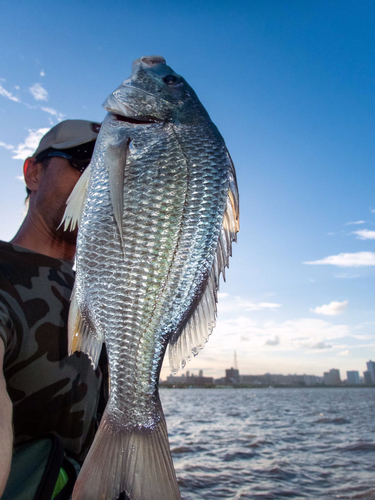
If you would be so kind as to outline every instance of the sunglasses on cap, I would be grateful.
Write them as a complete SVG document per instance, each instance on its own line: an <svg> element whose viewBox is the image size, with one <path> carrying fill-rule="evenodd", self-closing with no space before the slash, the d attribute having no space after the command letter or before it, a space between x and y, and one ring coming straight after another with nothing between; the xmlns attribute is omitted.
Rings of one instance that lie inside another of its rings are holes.
<svg viewBox="0 0 375 500"><path fill-rule="evenodd" d="M69 162L70 166L77 170L82 174L90 163L95 144L95 140L90 142L82 145L67 149L63 151L50 148L43 152L39 154L36 158L37 161L41 161L46 158L59 157L65 159Z"/></svg>

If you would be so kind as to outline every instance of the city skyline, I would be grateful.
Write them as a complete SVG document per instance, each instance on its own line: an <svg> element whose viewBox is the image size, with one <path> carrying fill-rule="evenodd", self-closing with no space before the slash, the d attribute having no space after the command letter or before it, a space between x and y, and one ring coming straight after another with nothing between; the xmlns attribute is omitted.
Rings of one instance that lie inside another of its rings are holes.
<svg viewBox="0 0 375 500"><path fill-rule="evenodd" d="M317 375L316 377L319 378L324 379L326 375L331 374L334 378L338 376L341 381L349 380L350 378L349 373L355 380L358 373L358 383L366 382L366 378L365 373L370 373L368 383L375 384L375 362L369 360L366 364L367 370L362 371L363 376L360 375L361 371L359 370L348 370L344 373L346 373L347 379L342 379L340 370L333 368L327 369L327 372L323 372L321 376ZM198 375L191 370L187 369L185 373L177 374L171 374L166 377L193 377L195 376L200 377L204 377L204 370L200 369L199 368ZM225 373L231 370L237 371L239 375L243 375L248 376L239 371L238 368L235 368L236 363L235 362L231 368L224 368L221 370ZM310 376L309 374L305 373L289 373L284 376ZM265 373L251 374L251 376L259 376L270 375L270 373L266 372ZM276 373L272 373L272 375L280 375ZM234 358L236 361L236 352Z"/></svg>
<svg viewBox="0 0 375 500"><path fill-rule="evenodd" d="M240 196L240 231L226 275L220 286L217 324L207 345L188 365L188 369L217 377L236 349L239 369L244 373L278 372L283 374L305 372L317 375L332 367L342 370L356 370L364 358L375 358L374 330L375 326L375 222L373 118L375 114L375 64L372 48L375 44L375 3L365 0L359 3L347 0L304 2L257 0L250 2L160 0L156 5L144 0L91 5L79 2L52 3L42 0L37 3L7 3L2 8L3 26L0 35L0 159L3 177L0 186L0 239L8 241L15 235L24 215L25 186L22 180L22 161L34 151L41 136L61 119L74 118L102 121L106 113L100 104L130 73L132 61L143 55L159 54L190 83L223 136L236 167ZM113 19L126 19L126 30L114 29ZM167 359L162 369L162 379L169 374ZM31 37L24 21L33 27Z"/></svg>
<svg viewBox="0 0 375 500"><path fill-rule="evenodd" d="M290 387L345 386L375 386L375 362L370 360L366 362L367 370L363 372L362 378L358 370L346 372L347 379L341 378L340 370L332 368L321 376L306 374L288 374L286 375L274 373L254 374L243 374L239 372L238 368L226 368L224 376L217 378L205 376L202 368L197 374L188 370L180 375L172 374L168 375L165 380L160 379L160 385L170 387L201 387L199 388L226 387L230 386L237 387L262 387L277 386L281 387L286 386ZM234 358L236 366L236 354Z"/></svg>

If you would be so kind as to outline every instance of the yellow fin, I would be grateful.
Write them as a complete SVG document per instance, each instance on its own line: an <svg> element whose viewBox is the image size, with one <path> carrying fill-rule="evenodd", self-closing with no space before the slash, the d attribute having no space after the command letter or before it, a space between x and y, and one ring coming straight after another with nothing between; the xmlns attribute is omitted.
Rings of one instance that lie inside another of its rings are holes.
<svg viewBox="0 0 375 500"><path fill-rule="evenodd" d="M96 369L99 359L102 347L103 340L100 339L91 332L89 327L83 318L78 306L74 288L72 295L69 313L68 324L68 354L71 355L77 351L81 351L87 354L90 359L94 369Z"/></svg>

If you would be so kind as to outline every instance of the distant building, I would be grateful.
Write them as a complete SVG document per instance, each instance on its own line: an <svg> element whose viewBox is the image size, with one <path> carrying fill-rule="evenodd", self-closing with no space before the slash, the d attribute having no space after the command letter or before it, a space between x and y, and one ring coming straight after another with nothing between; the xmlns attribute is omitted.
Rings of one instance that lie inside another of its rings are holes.
<svg viewBox="0 0 375 500"><path fill-rule="evenodd" d="M240 378L239 371L240 370L232 368L228 369L225 370L226 375L225 377L227 386L228 385L235 384L239 384L240 382Z"/></svg>
<svg viewBox="0 0 375 500"><path fill-rule="evenodd" d="M316 385L321 385L323 381L323 378L318 376L312 375L303 375L305 383L307 386Z"/></svg>
<svg viewBox="0 0 375 500"><path fill-rule="evenodd" d="M374 362L370 360L366 363L367 367L367 370L370 374L371 379L371 383L375 383L375 362Z"/></svg>
<svg viewBox="0 0 375 500"><path fill-rule="evenodd" d="M324 372L324 378L323 376L324 384L327 385L341 385L340 371L337 369L332 369L328 372Z"/></svg>
<svg viewBox="0 0 375 500"><path fill-rule="evenodd" d="M364 377L364 384L367 385L372 385L374 383L372 375L370 371L365 371L364 373L363 371Z"/></svg>
<svg viewBox="0 0 375 500"><path fill-rule="evenodd" d="M359 371L347 371L347 383L353 385L358 385L361 383L360 380Z"/></svg>
<svg viewBox="0 0 375 500"><path fill-rule="evenodd" d="M195 387L210 387L214 385L214 379L211 377L203 377L203 370L200 370L198 377L188 371L187 370L186 375L182 374L181 376L168 375L166 382L162 382L161 385L165 384L186 387L194 386Z"/></svg>
<svg viewBox="0 0 375 500"><path fill-rule="evenodd" d="M322 377L311 375L289 375L273 374L267 373L263 375L240 375L240 383L246 385L251 385L255 386L260 385L299 386L306 386L317 385L322 384Z"/></svg>

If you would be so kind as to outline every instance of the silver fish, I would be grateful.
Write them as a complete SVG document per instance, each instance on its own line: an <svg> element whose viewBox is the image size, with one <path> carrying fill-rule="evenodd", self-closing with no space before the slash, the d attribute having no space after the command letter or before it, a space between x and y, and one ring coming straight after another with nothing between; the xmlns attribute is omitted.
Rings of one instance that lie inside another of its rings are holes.
<svg viewBox="0 0 375 500"><path fill-rule="evenodd" d="M165 352L169 344L170 366L174 372L203 347L215 324L219 277L226 267L239 226L238 192L234 166L221 136L191 87L158 56L148 56L134 62L131 77L123 82L103 103L108 113L102 125L91 164L75 187L69 200L64 223L73 226L79 219L79 228L76 259L76 282L72 297L69 321L69 352L79 350L88 353L95 367L104 341L108 352L110 372L110 397L101 423L72 493L74 500L116 499L123 490L131 500L176 500L181 499L170 452L166 425L158 393L158 380Z"/></svg>

